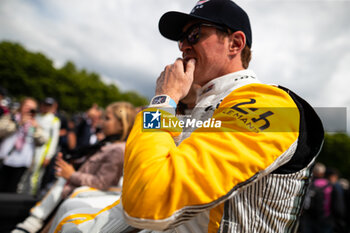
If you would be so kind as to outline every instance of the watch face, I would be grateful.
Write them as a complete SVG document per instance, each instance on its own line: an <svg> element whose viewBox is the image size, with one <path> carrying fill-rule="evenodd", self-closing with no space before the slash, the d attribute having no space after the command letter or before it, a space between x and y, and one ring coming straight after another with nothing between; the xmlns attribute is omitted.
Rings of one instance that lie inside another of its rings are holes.
<svg viewBox="0 0 350 233"><path fill-rule="evenodd" d="M154 98L152 102L152 104L157 105L157 104L161 104L165 103L167 98L165 97L167 96L159 96L155 98Z"/></svg>

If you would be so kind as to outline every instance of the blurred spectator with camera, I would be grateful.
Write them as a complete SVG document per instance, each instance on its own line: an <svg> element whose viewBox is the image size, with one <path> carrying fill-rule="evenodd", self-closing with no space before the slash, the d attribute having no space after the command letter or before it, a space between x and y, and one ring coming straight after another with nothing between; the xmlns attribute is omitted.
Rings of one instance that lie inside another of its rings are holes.
<svg viewBox="0 0 350 233"><path fill-rule="evenodd" d="M60 125L60 121L58 117L56 117L54 113L56 109L56 100L50 97L47 97L41 102L40 107L40 112L35 118L38 123L43 129L48 139L45 144L35 149L34 158L31 168L24 176L19 187L19 192L34 195L36 195L39 188L46 167L50 162L51 158L55 155L57 148L59 137Z"/></svg>
<svg viewBox="0 0 350 233"><path fill-rule="evenodd" d="M0 147L0 158L2 162L2 165L0 169L0 192L16 192L17 185L25 171L31 166L35 147L43 145L47 141L47 137L42 128L37 122L35 116L37 109L37 103L35 99L31 98L25 98L22 102L18 113L14 115L8 114L1 117L0 124L0 129L2 140Z"/></svg>

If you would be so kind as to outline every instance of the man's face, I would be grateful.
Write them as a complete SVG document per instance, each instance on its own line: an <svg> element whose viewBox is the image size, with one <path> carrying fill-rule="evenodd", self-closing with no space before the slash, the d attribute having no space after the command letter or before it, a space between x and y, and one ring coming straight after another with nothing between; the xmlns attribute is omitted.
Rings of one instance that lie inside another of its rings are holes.
<svg viewBox="0 0 350 233"><path fill-rule="evenodd" d="M196 61L194 76L194 83L198 84L202 86L213 79L223 75L227 73L228 61L228 50L229 46L228 42L228 38L217 34L215 27L201 26L200 29L199 39L198 42L192 45L191 45L186 38L182 43L179 44L180 51L183 53L183 57L185 64L189 59L194 58ZM196 25L200 22L191 22L184 27L183 31L187 31L192 25ZM193 30L197 30L195 27Z"/></svg>
<svg viewBox="0 0 350 233"><path fill-rule="evenodd" d="M40 112L41 114L45 114L51 112L53 112L53 105L45 103L41 103L40 106Z"/></svg>
<svg viewBox="0 0 350 233"><path fill-rule="evenodd" d="M97 109L94 107L93 107L89 109L87 113L88 118L92 121L92 125L95 126L98 124L101 118L101 112Z"/></svg>

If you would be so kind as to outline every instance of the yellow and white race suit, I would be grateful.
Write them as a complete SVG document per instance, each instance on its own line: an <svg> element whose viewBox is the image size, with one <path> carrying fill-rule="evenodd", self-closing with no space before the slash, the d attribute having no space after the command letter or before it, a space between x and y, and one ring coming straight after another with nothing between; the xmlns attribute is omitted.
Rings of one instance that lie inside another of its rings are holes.
<svg viewBox="0 0 350 233"><path fill-rule="evenodd" d="M221 123L219 128L212 127L206 128L202 127L186 129L180 136L177 130L161 129L148 131L143 128L144 112L154 112L156 109L147 109L138 115L127 142L126 148L122 197L119 205L110 206L94 215L77 215L68 217L56 228L56 232L73 232L72 229L78 229L83 232L89 232L93 228L99 232L127 232L134 228L147 229L142 231L191 232L293 232L297 229L297 222L309 180L313 163L320 150L323 140L323 128L320 120L310 105L290 91L284 88L260 83L252 71L244 70L212 80L202 88L198 97L197 104L192 113L193 118L204 121L209 118ZM180 137L180 143L175 144L174 139Z"/></svg>

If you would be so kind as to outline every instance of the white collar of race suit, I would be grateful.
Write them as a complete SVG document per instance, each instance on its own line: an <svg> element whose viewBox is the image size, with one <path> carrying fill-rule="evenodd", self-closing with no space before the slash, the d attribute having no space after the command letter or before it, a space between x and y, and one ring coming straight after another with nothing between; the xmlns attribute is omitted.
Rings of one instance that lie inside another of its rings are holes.
<svg viewBox="0 0 350 233"><path fill-rule="evenodd" d="M204 121L211 117L214 111L219 105L222 100L234 90L243 86L254 83L261 83L256 77L255 73L250 70L243 70L236 72L225 75L212 80L205 85L200 89L198 93L196 105L194 109L190 112L191 119L199 119ZM176 140L177 144L186 138L190 136L191 132L197 128L195 127L188 127L190 128L185 128L183 132L180 137Z"/></svg>
<svg viewBox="0 0 350 233"><path fill-rule="evenodd" d="M228 91L233 91L233 90L248 84L255 83L262 83L256 78L256 74L253 71L249 70L243 70L228 74L227 74L223 76L216 78L212 80L206 84L198 91L197 102L197 103L208 96L222 94L227 92Z"/></svg>

